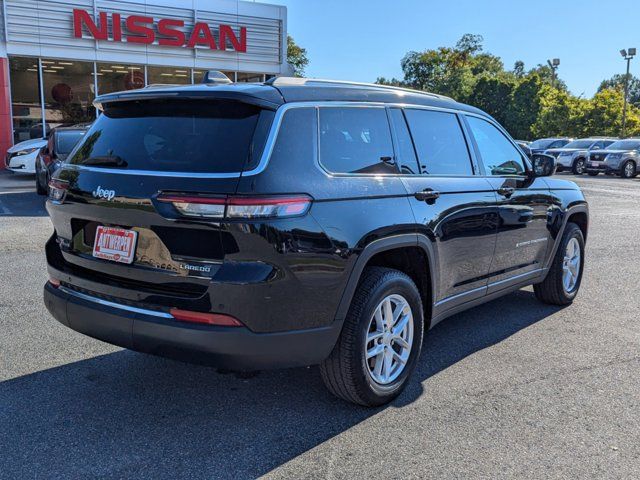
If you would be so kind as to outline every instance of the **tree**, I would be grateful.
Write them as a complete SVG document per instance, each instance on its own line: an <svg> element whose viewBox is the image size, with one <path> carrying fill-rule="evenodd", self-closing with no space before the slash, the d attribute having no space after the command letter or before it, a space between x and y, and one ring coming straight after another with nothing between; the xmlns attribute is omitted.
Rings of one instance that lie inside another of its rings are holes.
<svg viewBox="0 0 640 480"><path fill-rule="evenodd" d="M499 77L493 77L483 76L476 83L473 91L469 98L469 103L483 110L493 116L499 123L504 124L507 120L506 116L511 100L513 90L516 84L505 76Z"/></svg>
<svg viewBox="0 0 640 480"><path fill-rule="evenodd" d="M533 138L531 127L535 122L538 116L540 109L540 91L542 87L542 81L538 75L533 74L526 77L516 85L512 93L509 104L505 113L505 127L514 138L525 139Z"/></svg>
<svg viewBox="0 0 640 480"><path fill-rule="evenodd" d="M405 87L406 86L403 81L399 80L394 77L393 76L390 80L384 77L378 77L375 82L377 84L391 86L401 87Z"/></svg>
<svg viewBox="0 0 640 480"><path fill-rule="evenodd" d="M624 98L623 92L618 89L612 88L601 90L594 95L589 110L585 116L586 129L589 135L600 135L615 136L620 135L622 124L622 114ZM640 134L640 110L631 104L627 109L626 134L631 136Z"/></svg>
<svg viewBox="0 0 640 480"><path fill-rule="evenodd" d="M629 73L629 83L628 102L640 108L640 79ZM598 89L598 92L608 89L614 88L624 92L625 80L627 76L626 74L617 74L607 80L602 81Z"/></svg>
<svg viewBox="0 0 640 480"><path fill-rule="evenodd" d="M435 50L427 50L423 52L410 52L402 59L401 64L404 75L404 82L413 88L458 98L465 98L471 91L471 71L455 49L441 47Z"/></svg>
<svg viewBox="0 0 640 480"><path fill-rule="evenodd" d="M531 128L532 132L535 137L545 137L562 136L581 137L588 136L588 128L586 124L586 117L587 113L591 107L589 100L578 98L565 91L554 88L548 85L544 85L541 90L540 95L540 110L536 120Z"/></svg>
<svg viewBox="0 0 640 480"><path fill-rule="evenodd" d="M525 63L519 60L515 62L513 70L513 74L518 78L520 78L524 77L525 73Z"/></svg>
<svg viewBox="0 0 640 480"><path fill-rule="evenodd" d="M305 70L309 63L306 49L301 47L295 43L294 39L290 36L287 36L287 61L292 67L294 72L294 76L299 77L303 77L305 73Z"/></svg>
<svg viewBox="0 0 640 480"><path fill-rule="evenodd" d="M529 70L528 75L538 75L542 82L547 84L552 85L559 89L567 91L568 90L565 82L559 78L556 73L555 81L553 81L553 71L550 66L546 65L539 64L533 69Z"/></svg>

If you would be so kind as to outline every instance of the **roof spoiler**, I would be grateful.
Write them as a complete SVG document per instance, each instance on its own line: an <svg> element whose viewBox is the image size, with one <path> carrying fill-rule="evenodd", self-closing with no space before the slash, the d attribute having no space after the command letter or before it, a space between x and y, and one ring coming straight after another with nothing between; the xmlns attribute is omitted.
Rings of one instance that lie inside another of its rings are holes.
<svg viewBox="0 0 640 480"><path fill-rule="evenodd" d="M218 90L217 88L210 91L186 90L167 90L143 89L127 92L117 92L96 97L92 104L100 111L104 111L106 105L113 103L170 99L201 100L199 101L216 100L224 100L235 101L251 105L270 110L275 110L281 105L243 92L227 90Z"/></svg>

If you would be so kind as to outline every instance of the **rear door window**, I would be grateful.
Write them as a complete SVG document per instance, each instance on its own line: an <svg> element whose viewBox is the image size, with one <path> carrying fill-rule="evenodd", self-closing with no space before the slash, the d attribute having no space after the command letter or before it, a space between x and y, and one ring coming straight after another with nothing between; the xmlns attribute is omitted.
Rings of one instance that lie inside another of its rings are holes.
<svg viewBox="0 0 640 480"><path fill-rule="evenodd" d="M385 108L369 107L323 107L319 109L320 133L320 162L329 171L335 173L370 174L390 174L399 173L393 158L394 154L387 114Z"/></svg>
<svg viewBox="0 0 640 480"><path fill-rule="evenodd" d="M421 172L426 174L464 176L473 175L471 160L468 148L458 118L454 113L408 108L405 113L418 156Z"/></svg>
<svg viewBox="0 0 640 480"><path fill-rule="evenodd" d="M273 118L273 112L235 101L148 100L137 102L126 102L107 104L104 113L99 117L69 158L69 163L95 167L156 171L168 171L202 173L230 173L241 172L248 164L255 164L263 149L268 128Z"/></svg>

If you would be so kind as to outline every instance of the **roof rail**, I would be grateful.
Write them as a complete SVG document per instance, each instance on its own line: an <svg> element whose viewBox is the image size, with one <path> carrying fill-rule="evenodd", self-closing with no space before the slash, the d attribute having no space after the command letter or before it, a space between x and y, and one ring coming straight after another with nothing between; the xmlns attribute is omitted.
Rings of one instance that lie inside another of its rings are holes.
<svg viewBox="0 0 640 480"><path fill-rule="evenodd" d="M315 84L328 85L347 86L373 88L405 92L424 95L442 99L453 100L452 98L446 96L424 91L394 86L371 83L357 82L337 80L296 77L275 77L266 81L265 84L276 87L281 86L311 86Z"/></svg>

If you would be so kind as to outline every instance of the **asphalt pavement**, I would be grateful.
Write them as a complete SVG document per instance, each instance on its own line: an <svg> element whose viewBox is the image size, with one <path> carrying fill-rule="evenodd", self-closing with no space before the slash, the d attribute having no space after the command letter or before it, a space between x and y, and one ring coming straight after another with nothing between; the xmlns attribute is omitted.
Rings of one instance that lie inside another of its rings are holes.
<svg viewBox="0 0 640 480"><path fill-rule="evenodd" d="M317 367L237 375L149 356L117 348L69 330L50 317L42 302L42 287L47 278L43 247L52 230L42 199L35 194L34 180L0 172L0 479L55 478L266 478L640 478L640 179L560 176L580 183L590 203L591 221L582 289L572 307L558 308L539 304L529 288L445 320L428 333L417 371L405 392L389 406L377 409L358 408L334 398L324 389Z"/></svg>

